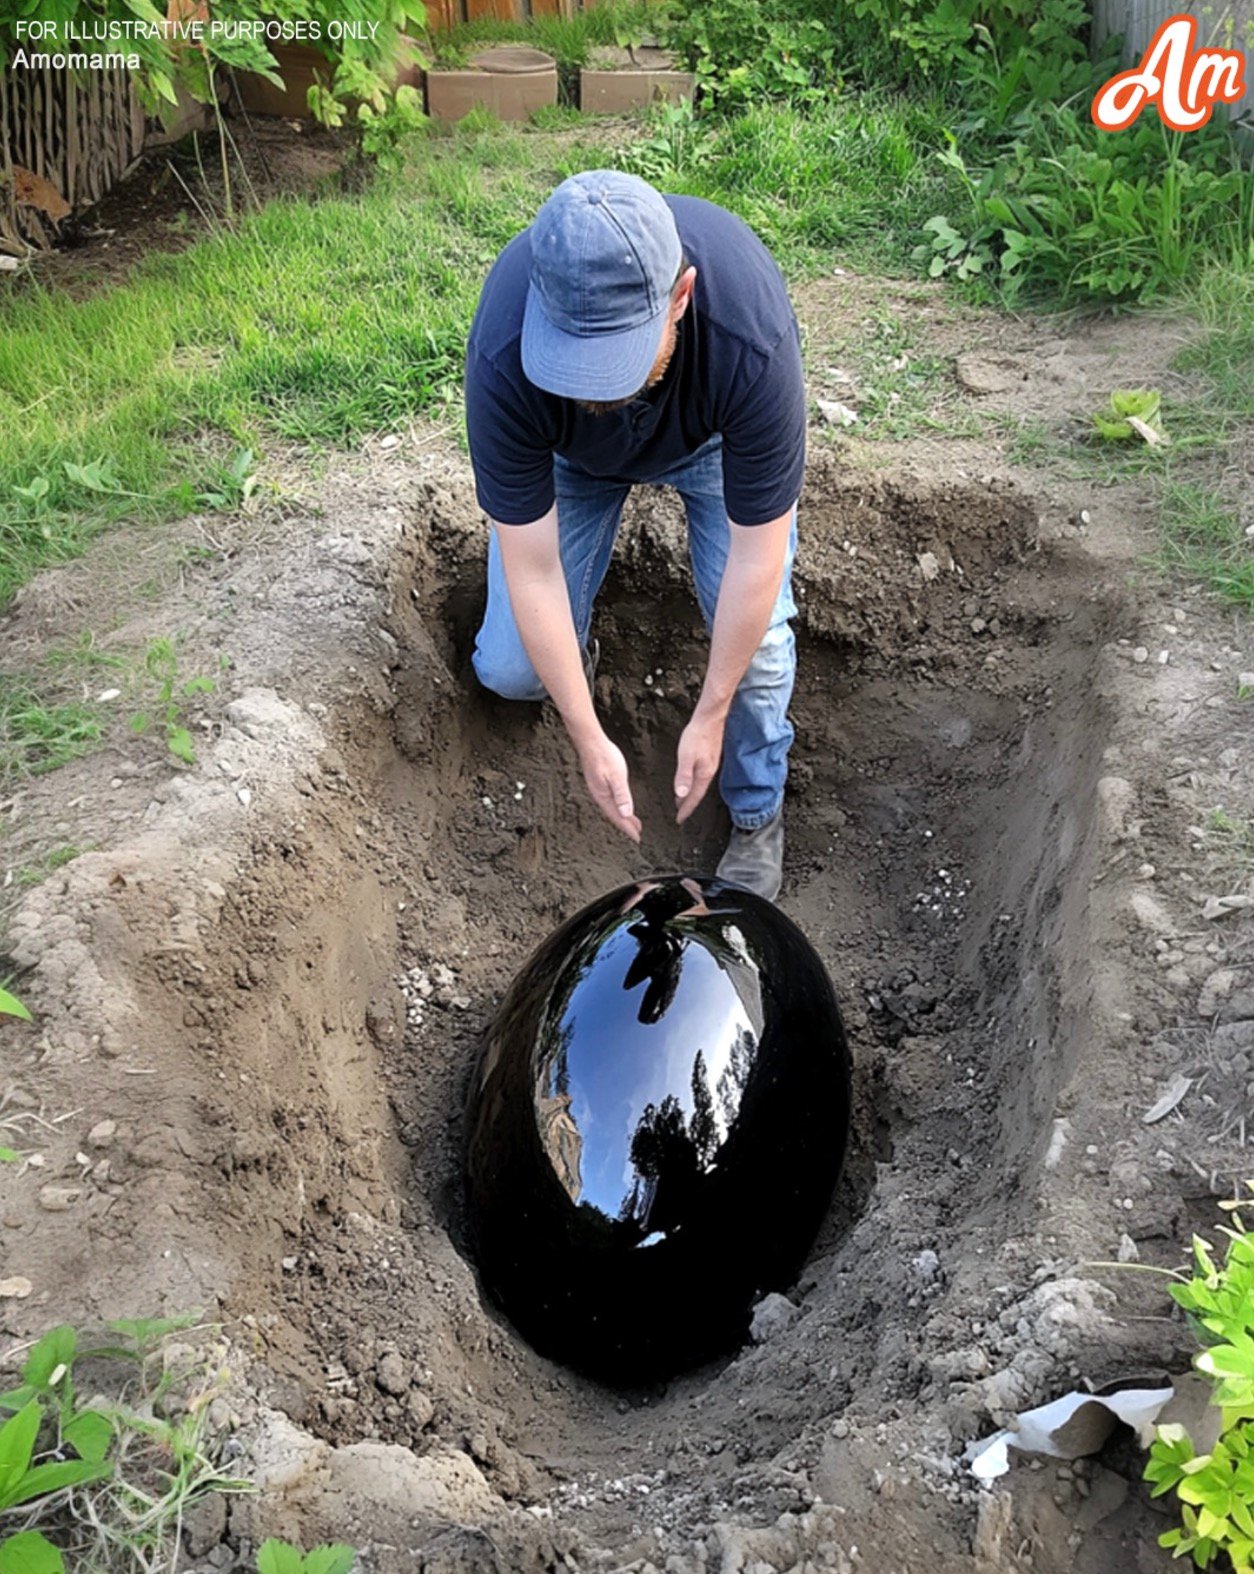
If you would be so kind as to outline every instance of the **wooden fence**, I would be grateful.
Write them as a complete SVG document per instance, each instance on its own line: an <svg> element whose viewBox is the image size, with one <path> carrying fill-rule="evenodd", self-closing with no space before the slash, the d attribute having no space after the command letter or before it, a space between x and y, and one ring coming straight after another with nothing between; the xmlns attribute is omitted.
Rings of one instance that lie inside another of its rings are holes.
<svg viewBox="0 0 1254 1574"><path fill-rule="evenodd" d="M579 10L595 4L597 0L426 0L428 26L437 31L446 29L459 23L487 18L497 20L524 20L530 16L553 15L570 16Z"/></svg>
<svg viewBox="0 0 1254 1574"><path fill-rule="evenodd" d="M64 214L97 201L136 164L144 145L145 117L124 69L85 73L80 81L68 70L40 69L0 72L0 250L24 255L29 242L42 247L50 243L53 225Z"/></svg>
<svg viewBox="0 0 1254 1574"><path fill-rule="evenodd" d="M1123 34L1123 63L1129 67L1138 60L1160 24L1173 14L1187 12L1199 18L1198 44L1243 49L1247 52L1246 89L1244 97L1228 109L1232 118L1248 121L1254 116L1254 0L1230 0L1218 5L1191 4L1188 0L1093 0L1093 39L1098 48L1111 34Z"/></svg>

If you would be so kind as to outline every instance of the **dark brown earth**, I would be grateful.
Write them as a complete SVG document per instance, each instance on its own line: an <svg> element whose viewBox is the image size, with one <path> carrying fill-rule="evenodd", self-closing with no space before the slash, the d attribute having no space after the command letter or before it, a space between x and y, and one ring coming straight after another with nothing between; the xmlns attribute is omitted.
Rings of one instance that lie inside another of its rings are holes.
<svg viewBox="0 0 1254 1574"><path fill-rule="evenodd" d="M5 1026L1 1133L29 1157L0 1175L3 1270L32 1281L29 1298L0 1301L1 1351L51 1323L206 1307L232 1340L232 1390L217 1419L264 1488L194 1545L185 1568L225 1567L265 1533L352 1540L369 1570L938 1571L1108 1574L1167 1567L1129 1438L1075 1467L1026 1460L990 1491L966 1471L965 1445L1078 1382L1185 1370L1190 1340L1156 1279L1108 1263L1174 1264L1248 1170L1243 1124L1254 1027L1249 916L1203 919L1204 897L1249 889L1250 869L1207 816L1250 817L1252 742L1235 675L1251 667L1247 627L1147 569L1149 493L1011 465L995 424L983 435L878 444L817 432L802 513L797 724L784 904L827 961L845 1010L856 1061L855 1142L844 1182L782 1325L762 1346L652 1393L611 1394L536 1358L484 1304L462 1247L460 1115L477 1038L511 976L549 928L610 886L657 868L709 869L726 828L713 804L683 833L668 814L674 746L700 680L703 647L675 498L639 488L598 610L600 708L632 764L647 835L638 852L598 820L553 714L484 695L468 672L486 542L464 459L417 437L343 461L315 489L245 516L102 538L83 561L41 576L0 624L8 663L30 670L85 631L129 661L155 635L180 636L180 674L213 673L217 691L187 704L200 757L186 769L125 726L140 679L125 676L104 750L7 790L4 867L22 874L59 844L89 848L34 886L6 886L5 947L37 1023ZM986 354L1003 381L985 393L971 359L937 391L947 410L1028 415L1064 430L1098 382L1164 380L1176 330L955 319L926 291L916 305L939 355ZM856 327L860 284L803 304L812 348ZM1179 1109L1153 1126L1142 1117L1176 1071L1192 1078ZM76 1190L64 1212L40 1205L49 1184Z"/></svg>

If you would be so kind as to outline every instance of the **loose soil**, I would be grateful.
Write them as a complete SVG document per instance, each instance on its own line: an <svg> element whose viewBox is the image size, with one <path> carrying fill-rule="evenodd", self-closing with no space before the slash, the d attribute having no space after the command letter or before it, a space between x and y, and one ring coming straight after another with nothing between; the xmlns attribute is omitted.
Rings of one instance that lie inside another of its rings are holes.
<svg viewBox="0 0 1254 1574"><path fill-rule="evenodd" d="M1235 675L1251 667L1248 630L1194 591L1148 573L1149 494L1014 468L994 435L881 446L816 434L803 505L795 748L784 903L830 966L857 1062L853 1152L826 1226L770 1337L726 1363L649 1392L609 1392L536 1357L482 1299L463 1244L461 1114L477 1040L510 978L551 927L612 885L657 869L709 870L727 827L716 803L681 832L668 805L675 743L699 685L704 649L675 496L638 487L598 611L600 708L631 763L647 836L637 851L587 805L562 729L547 707L508 705L476 687L467 659L481 605L485 537L466 462L447 443L403 442L346 459L306 493L239 518L104 536L83 560L40 576L1 623L8 665L31 669L90 630L97 650L134 659L152 637L179 635L181 675L215 674L218 691L187 702L200 757L186 769L127 728L128 680L75 671L86 692L123 688L102 750L12 790L4 810L5 950L37 1023L5 1025L0 1136L29 1156L0 1176L3 1267L34 1290L0 1305L9 1363L48 1324L203 1307L232 1339L232 1375L210 1418L263 1490L192 1512L183 1568L243 1568L262 1534L353 1541L367 1570L569 1570L1123 1573L1168 1567L1130 1438L1075 1466L1022 1458L993 1489L978 1489L962 1458L970 1441L1078 1383L1186 1370L1190 1339L1156 1278L1101 1264L1174 1265L1250 1166L1244 1145L1254 1028L1249 915L1204 919L1204 898L1250 890L1250 861L1208 813L1249 821L1253 746ZM1177 329L960 318L930 291L913 297L934 344L957 359L946 399L1061 424L1077 412L1057 389L1165 381ZM871 285L801 299L812 339L856 324ZM1144 1114L1176 1072L1192 1079L1177 1109L1150 1126ZM63 844L89 848L30 888L19 878Z"/></svg>

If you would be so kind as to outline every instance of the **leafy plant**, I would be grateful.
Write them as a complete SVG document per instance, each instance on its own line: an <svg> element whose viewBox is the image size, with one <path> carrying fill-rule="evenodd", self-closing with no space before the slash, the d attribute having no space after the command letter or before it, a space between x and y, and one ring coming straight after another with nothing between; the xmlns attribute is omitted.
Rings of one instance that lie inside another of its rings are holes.
<svg viewBox="0 0 1254 1574"><path fill-rule="evenodd" d="M1204 1344L1193 1364L1212 1383L1212 1402L1220 1411L1219 1437L1209 1452L1199 1454L1183 1425L1159 1425L1144 1473L1155 1497L1174 1490L1180 1505L1181 1523L1158 1538L1176 1557L1191 1556L1196 1568L1208 1569L1224 1556L1235 1574L1254 1574L1254 1232L1247 1230L1234 1204L1220 1204L1233 1213L1233 1225L1222 1230L1228 1241L1224 1262L1217 1264L1210 1244L1194 1236L1192 1275L1170 1291Z"/></svg>
<svg viewBox="0 0 1254 1574"><path fill-rule="evenodd" d="M188 1384L203 1384L203 1374L152 1368L168 1335L199 1320L193 1316L122 1321L107 1325L113 1342L84 1349L70 1326L51 1328L28 1352L16 1387L0 1395L0 1415L10 1415L0 1428L0 1516L21 1515L24 1528L0 1542L0 1574L62 1574L65 1551L74 1551L73 1567L150 1574L169 1565L184 1507L208 1490L245 1491L248 1484L222 1473L206 1452L202 1435L211 1386L188 1392ZM117 1401L84 1408L76 1397L75 1365L84 1359L122 1361L137 1374ZM171 1390L183 1396L179 1405L169 1406Z"/></svg>
<svg viewBox="0 0 1254 1574"><path fill-rule="evenodd" d="M364 154L388 172L397 173L404 167L407 150L413 139L427 131L429 123L424 112L421 95L411 86L401 85L381 108L367 101L360 104L357 112L361 148Z"/></svg>
<svg viewBox="0 0 1254 1574"><path fill-rule="evenodd" d="M203 507L225 511L245 505L254 494L260 479L255 470L255 456L252 448L244 448L236 451L229 464L219 468L208 484L196 497L197 504Z"/></svg>
<svg viewBox="0 0 1254 1574"><path fill-rule="evenodd" d="M132 730L141 735L156 723L164 734L169 751L186 764L195 764L196 756L192 735L182 721L185 702L196 695L213 692L214 680L201 676L180 682L178 655L174 644L170 639L162 637L150 641L145 657L145 669L149 678L157 683L157 693L153 710L139 711L131 720Z"/></svg>
<svg viewBox="0 0 1254 1574"><path fill-rule="evenodd" d="M931 241L917 246L912 254L916 262L927 262L927 273L934 278L951 271L958 279L965 280L981 272L995 260L990 237L978 232L972 236L963 235L945 215L935 215L925 223L924 230L931 233Z"/></svg>
<svg viewBox="0 0 1254 1574"><path fill-rule="evenodd" d="M1112 390L1106 409L1093 412L1093 422L1100 436L1107 441L1125 441L1144 434L1144 428L1150 427L1158 416L1161 404L1161 393L1156 389ZM1135 420L1140 427L1132 425Z"/></svg>
<svg viewBox="0 0 1254 1574"><path fill-rule="evenodd" d="M694 69L700 88L721 106L731 110L774 98L799 106L815 103L829 95L839 78L840 27L813 14L814 7L792 1L765 7L756 0L707 0L663 24L663 37Z"/></svg>
<svg viewBox="0 0 1254 1574"><path fill-rule="evenodd" d="M31 1014L22 1002L2 988L0 988L0 1015L11 1015L27 1021L31 1021Z"/></svg>
<svg viewBox="0 0 1254 1574"><path fill-rule="evenodd" d="M950 242L951 255L980 255L997 264L999 286L1010 298L1028 288L1049 290L1062 300L1090 297L1153 299L1191 277L1202 261L1220 255L1247 256L1254 239L1254 177L1242 166L1224 129L1212 126L1184 138L1142 121L1118 138L1104 137L1072 107L1035 104L1017 117L1013 137L1004 144L975 142L976 158L962 152L956 136L938 156L966 194L969 214L952 225L961 243Z"/></svg>
<svg viewBox="0 0 1254 1574"><path fill-rule="evenodd" d="M289 1543L273 1538L262 1543L257 1555L257 1574L349 1574L356 1560L356 1552L352 1547L342 1544L324 1544L305 1554Z"/></svg>
<svg viewBox="0 0 1254 1574"><path fill-rule="evenodd" d="M683 100L676 104L661 104L654 110L650 135L628 146L621 161L624 168L663 188L685 181L711 161L716 149L716 134L696 113L691 101Z"/></svg>

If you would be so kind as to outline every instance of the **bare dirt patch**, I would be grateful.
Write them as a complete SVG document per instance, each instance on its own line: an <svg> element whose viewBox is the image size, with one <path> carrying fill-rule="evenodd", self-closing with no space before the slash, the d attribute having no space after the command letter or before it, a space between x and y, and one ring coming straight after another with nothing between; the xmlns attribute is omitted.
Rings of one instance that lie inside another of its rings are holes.
<svg viewBox="0 0 1254 1574"><path fill-rule="evenodd" d="M674 497L638 489L599 612L599 703L633 763L648 836L636 853L586 806L560 726L544 708L507 705L476 689L467 667L486 545L464 462L439 452L349 463L262 533L246 518L205 555L195 521L170 534L156 593L119 595L101 648L132 652L157 633L181 634L184 670L219 672L219 692L192 706L199 762L184 770L117 720L101 753L16 787L6 801L5 864L26 868L55 841L93 846L31 889L7 888L7 949L38 1025L5 1025L5 1138L40 1160L1 1173L4 1264L35 1287L0 1313L13 1341L50 1323L206 1306L232 1331L239 1374L219 1417L265 1489L197 1539L187 1567L226 1567L264 1532L354 1540L370 1569L961 1570L1164 1568L1130 1448L1067 1472L1019 1465L1006 1486L980 1493L960 1460L966 1442L1077 1381L1184 1367L1187 1340L1156 1284L1083 1265L1120 1254L1169 1263L1245 1166L1244 1130L1223 1117L1254 1048L1215 1031L1251 987L1247 919L1203 920L1202 898L1250 877L1206 814L1248 815L1250 740L1234 690L1246 638L1196 596L1166 587L1127 594L1136 494L1105 494L1080 533L1074 490L1037 492L974 443L956 461L905 448L890 469L817 453L808 479L798 576L801 655L785 904L830 966L856 1058L855 1147L831 1215L776 1334L728 1363L651 1392L611 1393L534 1356L482 1301L462 1245L459 1121L479 1032L526 954L561 918L617 882L659 868L711 866L726 828L713 805L682 835L667 814L673 747L699 683L703 648ZM2 628L13 659L29 665L93 624L92 582L117 536L29 587ZM1141 1120L1165 1079L1184 1068L1191 1095L1159 1126Z"/></svg>

